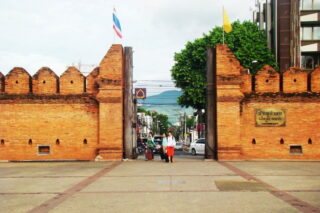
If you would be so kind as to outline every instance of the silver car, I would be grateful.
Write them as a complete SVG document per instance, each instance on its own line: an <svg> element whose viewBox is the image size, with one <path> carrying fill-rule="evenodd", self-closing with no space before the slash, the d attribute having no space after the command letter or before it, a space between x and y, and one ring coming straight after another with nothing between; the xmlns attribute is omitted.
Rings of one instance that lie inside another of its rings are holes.
<svg viewBox="0 0 320 213"><path fill-rule="evenodd" d="M197 140L196 141L191 143L189 151L194 155L200 154L204 154L205 150L205 138L201 138Z"/></svg>

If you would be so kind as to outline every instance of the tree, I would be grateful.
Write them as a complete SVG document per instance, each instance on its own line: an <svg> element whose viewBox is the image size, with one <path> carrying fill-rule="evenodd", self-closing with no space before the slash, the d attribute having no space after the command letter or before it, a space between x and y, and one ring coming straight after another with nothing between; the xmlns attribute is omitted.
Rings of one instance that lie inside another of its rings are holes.
<svg viewBox="0 0 320 213"><path fill-rule="evenodd" d="M152 117L153 124L152 129L153 132L155 133L159 133L161 134L166 133L171 125L171 123L170 123L167 115L158 113L159 112L154 111L150 111L145 109L141 107L138 107L138 112L143 113Z"/></svg>
<svg viewBox="0 0 320 213"><path fill-rule="evenodd" d="M186 126L189 130L193 127L195 126L196 122L195 121L195 117L193 116L189 117L187 117L186 120Z"/></svg>
<svg viewBox="0 0 320 213"><path fill-rule="evenodd" d="M175 63L171 70L172 77L174 80L176 86L182 89L182 94L178 99L178 103L183 106L188 107L190 106L198 110L205 108L206 66L206 51L208 47L215 47L216 44L222 44L222 27L216 27L208 34L204 34L202 38L195 39L193 42L187 42L184 49L182 49L179 53L175 53L174 59ZM227 44L241 64L241 65L250 70L251 74L255 74L263 65L267 64L274 67L277 70L278 68L273 55L267 46L266 36L264 31L259 30L257 24L247 21L241 23L238 21L233 23L232 24L233 30L229 33L225 33L225 44ZM253 64L252 61L257 61L259 64Z"/></svg>

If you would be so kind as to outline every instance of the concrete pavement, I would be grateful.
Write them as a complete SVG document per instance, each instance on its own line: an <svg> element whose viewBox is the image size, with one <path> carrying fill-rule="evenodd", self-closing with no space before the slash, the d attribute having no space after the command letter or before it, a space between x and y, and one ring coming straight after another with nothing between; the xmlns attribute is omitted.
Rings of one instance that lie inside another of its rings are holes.
<svg viewBox="0 0 320 213"><path fill-rule="evenodd" d="M198 157L197 159L180 157L172 164L161 162L158 158L153 161L138 160L121 162L60 162L0 163L0 200L1 212L112 212L148 212L152 211L163 212L256 212L271 212L275 213L298 212L320 212L320 162L225 162L205 161Z"/></svg>

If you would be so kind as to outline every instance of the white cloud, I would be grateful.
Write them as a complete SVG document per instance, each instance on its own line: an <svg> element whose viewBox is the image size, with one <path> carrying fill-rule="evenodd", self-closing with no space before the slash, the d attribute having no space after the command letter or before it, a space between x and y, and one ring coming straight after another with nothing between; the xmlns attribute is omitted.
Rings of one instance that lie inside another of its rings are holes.
<svg viewBox="0 0 320 213"><path fill-rule="evenodd" d="M60 74L66 70L67 65L59 60L59 59L48 56L41 55L37 54L31 54L21 55L16 53L0 51L0 71L3 73L7 73L14 67L22 67L28 71L30 75L32 75L36 73L40 68L45 66L51 68L55 73ZM13 61L15 65L14 66L10 66L10 61Z"/></svg>
<svg viewBox="0 0 320 213"><path fill-rule="evenodd" d="M26 1L14 0L1 0L0 15L0 45L1 49L0 56L0 70L6 73L14 66L23 66L31 72L34 72L42 66L49 66L59 74L66 66L80 61L85 64L98 64L110 46L115 41L112 26L111 12L114 3L117 9L124 34L123 45L132 46L134 51L134 79L171 79L170 70L173 64L173 53L181 50L186 42L201 36L215 26L221 24L222 2L228 12L231 20L251 18L249 7L254 5L254 0L244 0L240 1L234 0L200 0L196 1L174 0L120 0L116 1L104 0L30 0Z"/></svg>

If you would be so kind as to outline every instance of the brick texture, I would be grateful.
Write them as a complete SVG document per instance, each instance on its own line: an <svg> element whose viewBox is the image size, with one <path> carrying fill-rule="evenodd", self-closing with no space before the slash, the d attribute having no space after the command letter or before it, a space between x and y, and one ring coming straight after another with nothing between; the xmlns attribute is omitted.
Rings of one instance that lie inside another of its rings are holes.
<svg viewBox="0 0 320 213"><path fill-rule="evenodd" d="M24 69L23 68L15 67L6 75L5 80L5 92L9 94L26 94L30 92L31 90L31 86L30 88L31 82L31 77L28 72Z"/></svg>
<svg viewBox="0 0 320 213"><path fill-rule="evenodd" d="M247 73L243 73L242 75L241 73L241 77L242 81L240 85L240 89L242 93L251 93L252 91L252 75Z"/></svg>
<svg viewBox="0 0 320 213"><path fill-rule="evenodd" d="M217 96L218 100L217 107L217 116L218 150L218 157L220 160L229 159L237 159L241 158L240 153L240 108L239 101L243 96L240 90L241 79L242 81L241 74L243 68L240 64L235 58L235 57L228 47L224 45L217 45L217 55L216 53L217 61Z"/></svg>
<svg viewBox="0 0 320 213"><path fill-rule="evenodd" d="M294 101L289 99L281 101L274 99L275 103L270 103L268 99L263 100L253 99L243 105L243 109L241 117L241 136L242 158L247 159L320 159L320 142L319 144L320 133L317 127L320 122L320 114L318 111L320 104L319 98L310 100L303 103ZM255 110L262 108L271 108L285 109L286 113L286 125L283 127L257 127L255 124ZM290 154L290 145L302 145L303 154ZM308 144L309 137L312 141L312 144ZM252 139L255 139L256 144L252 144ZM284 143L280 144L280 139L283 139Z"/></svg>
<svg viewBox="0 0 320 213"><path fill-rule="evenodd" d="M308 75L308 74L300 69L296 68L290 68L290 69L284 72L283 75L283 92L286 93L294 93L305 92L307 91Z"/></svg>
<svg viewBox="0 0 320 213"><path fill-rule="evenodd" d="M95 95L97 94L99 90L99 86L97 82L97 81L99 74L99 67L96 68L92 71L90 73L86 78L86 92L91 94L95 94Z"/></svg>
<svg viewBox="0 0 320 213"><path fill-rule="evenodd" d="M320 67L316 68L311 74L311 91L314 92L318 92L319 94L320 90Z"/></svg>
<svg viewBox="0 0 320 213"><path fill-rule="evenodd" d="M32 81L32 92L35 94L56 94L58 90L58 77L51 69L47 67L43 67L33 76Z"/></svg>
<svg viewBox="0 0 320 213"><path fill-rule="evenodd" d="M256 92L249 92L249 89L243 88L250 88L248 76L242 69L238 62L235 62L234 56L226 46L218 45L216 49L217 57L217 117L218 159L223 160L246 159L277 159L300 160L320 160L320 145L319 141L320 135L318 128L320 121L320 93L319 69L314 71L311 75L312 92L307 92L308 84L308 74L298 69L292 68L283 74L283 93L279 92L280 78L279 74L269 66L266 66L256 74ZM256 109L272 108L285 110L286 120L285 126L274 127L256 126ZM290 153L290 146L302 146L302 153Z"/></svg>
<svg viewBox="0 0 320 213"><path fill-rule="evenodd" d="M14 68L5 77L5 90L0 95L0 160L54 160L58 159L93 160L99 155L101 160L121 160L123 151L123 59L122 45L113 45L101 62L100 66L94 70L88 77L88 90L86 91L85 77L75 67L70 67L58 78L56 74L48 68L42 68L33 76L32 81L30 75L22 68ZM41 149L46 149L50 146L48 154ZM31 81L33 90L31 89Z"/></svg>
<svg viewBox="0 0 320 213"><path fill-rule="evenodd" d="M121 45L113 45L101 62L99 67L99 74L98 78L99 90L97 97L100 103L99 106L99 114L100 112L99 121L100 125L99 132L99 155L105 159L121 159L123 154L123 134L114 134L123 131L123 115L122 117L123 109L123 68L124 70L123 61L123 50Z"/></svg>
<svg viewBox="0 0 320 213"><path fill-rule="evenodd" d="M266 65L260 70L259 70L255 76L255 90L257 93L270 92L279 92L280 90L280 76L278 72L277 72L271 67L267 65Z"/></svg>
<svg viewBox="0 0 320 213"><path fill-rule="evenodd" d="M85 92L85 78L82 74L77 68L73 67L68 67L68 68L60 77L60 94L64 95L71 94L81 94Z"/></svg>
<svg viewBox="0 0 320 213"><path fill-rule="evenodd" d="M0 139L4 140L4 145L0 145L0 160L30 160L61 159L90 160L95 159L98 140L98 107L94 104L66 104L62 103L38 104L30 103L32 104L0 104L1 117L0 124L1 129L0 134ZM43 155L39 154L38 149L40 145L50 146L50 155ZM82 143L87 138L87 144ZM32 143L29 143L30 139Z"/></svg>

